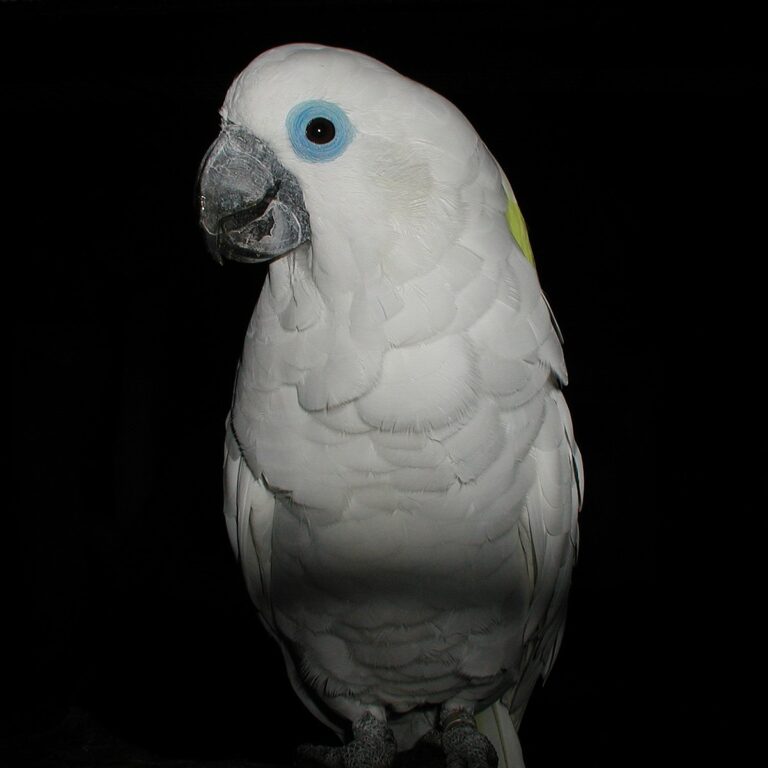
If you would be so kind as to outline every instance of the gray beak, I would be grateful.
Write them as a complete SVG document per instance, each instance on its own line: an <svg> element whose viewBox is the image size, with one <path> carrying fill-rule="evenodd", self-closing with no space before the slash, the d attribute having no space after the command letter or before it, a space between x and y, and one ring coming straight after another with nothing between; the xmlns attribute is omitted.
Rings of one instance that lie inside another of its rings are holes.
<svg viewBox="0 0 768 768"><path fill-rule="evenodd" d="M297 179L280 164L272 150L261 140L239 125L227 124L207 152L200 169L199 182L200 222L205 233L209 251L220 264L225 259L251 263L269 261L285 254L310 239L309 215L305 207L302 192Z"/></svg>

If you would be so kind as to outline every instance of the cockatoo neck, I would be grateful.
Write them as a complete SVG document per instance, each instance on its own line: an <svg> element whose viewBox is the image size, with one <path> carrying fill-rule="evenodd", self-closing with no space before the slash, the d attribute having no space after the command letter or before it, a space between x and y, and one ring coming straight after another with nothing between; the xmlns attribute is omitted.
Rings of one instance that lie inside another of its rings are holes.
<svg viewBox="0 0 768 768"><path fill-rule="evenodd" d="M361 285L370 285L381 279L384 254L379 244L388 243L385 237L366 237L366 232L345 231L335 223L329 224L318 222L307 252L306 265L311 279L320 294L327 303L333 305L341 295L355 291Z"/></svg>
<svg viewBox="0 0 768 768"><path fill-rule="evenodd" d="M382 270L380 255L371 249L359 248L353 253L353 245L343 238L322 242L318 245L310 242L270 264L268 286L275 308L291 304L303 315L309 314L316 318L335 316L335 322L348 322L353 304L363 296L376 296L383 292L392 293L398 289Z"/></svg>

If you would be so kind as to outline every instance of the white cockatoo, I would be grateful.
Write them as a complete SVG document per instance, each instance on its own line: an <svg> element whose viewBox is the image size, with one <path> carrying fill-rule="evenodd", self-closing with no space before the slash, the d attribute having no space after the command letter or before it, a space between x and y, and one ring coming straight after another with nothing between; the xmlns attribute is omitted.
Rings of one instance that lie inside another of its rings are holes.
<svg viewBox="0 0 768 768"><path fill-rule="evenodd" d="M576 546L582 468L562 390L567 377L558 332L538 280L526 231L509 182L467 119L446 99L364 54L317 45L294 44L263 52L234 80L221 110L222 130L200 167L201 222L216 258L269 263L269 273L247 331L225 434L225 511L229 534L262 621L282 649L291 683L310 711L349 740L340 747L302 747L301 761L328 766L383 768L418 741L444 749L448 766L523 766L516 729L536 681L546 676L559 649Z"/></svg>

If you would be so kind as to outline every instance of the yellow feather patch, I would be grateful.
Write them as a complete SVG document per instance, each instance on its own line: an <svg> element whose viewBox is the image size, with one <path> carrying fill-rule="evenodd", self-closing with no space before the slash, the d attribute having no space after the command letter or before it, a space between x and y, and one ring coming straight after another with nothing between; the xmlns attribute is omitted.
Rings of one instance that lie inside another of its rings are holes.
<svg viewBox="0 0 768 768"><path fill-rule="evenodd" d="M529 239L526 225L519 207L513 197L509 195L506 216L509 229L521 250L529 262L535 267L535 261Z"/></svg>

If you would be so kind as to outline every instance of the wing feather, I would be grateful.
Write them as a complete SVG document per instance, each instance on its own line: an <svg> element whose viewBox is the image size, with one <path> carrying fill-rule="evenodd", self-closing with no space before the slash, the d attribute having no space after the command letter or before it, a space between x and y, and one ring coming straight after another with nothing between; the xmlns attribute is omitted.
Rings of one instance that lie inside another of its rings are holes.
<svg viewBox="0 0 768 768"><path fill-rule="evenodd" d="M231 545L242 568L249 594L269 629L274 632L270 591L271 581L272 530L275 508L275 498L261 478L257 480L242 454L231 420L227 424L225 443L224 478L224 514Z"/></svg>
<svg viewBox="0 0 768 768"><path fill-rule="evenodd" d="M271 590L272 536L274 520L277 510L277 499L262 476L257 478L244 457L230 416L226 427L224 469L224 514L231 545L240 564L249 594L258 611L262 623L277 643L282 651L289 680L295 692L313 714L341 737L343 732L338 723L332 720L325 711L321 710L301 676L298 666L279 632L273 611Z"/></svg>
<svg viewBox="0 0 768 768"><path fill-rule="evenodd" d="M537 478L529 490L518 530L532 586L530 605L524 632L524 649L521 675L513 686L480 722L481 730L501 741L504 758L501 763L509 767L523 765L516 736L499 718L504 708L508 711L513 725L518 727L530 696L539 678L546 679L558 654L563 634L572 569L578 550L578 515L583 499L583 464L573 433L571 418L560 388L568 382L562 350L563 337L546 296L542 293L526 319L537 347L531 355L546 371L544 419L528 458L535 467L534 474ZM508 202L507 223L526 259L536 268L524 220L508 180L500 166L499 171Z"/></svg>

